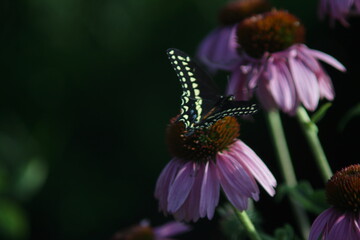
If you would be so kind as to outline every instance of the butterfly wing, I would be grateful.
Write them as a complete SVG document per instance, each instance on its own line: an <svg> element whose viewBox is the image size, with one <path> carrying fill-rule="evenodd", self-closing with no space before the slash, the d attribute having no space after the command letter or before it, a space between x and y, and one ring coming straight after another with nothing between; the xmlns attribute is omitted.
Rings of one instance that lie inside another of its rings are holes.
<svg viewBox="0 0 360 240"><path fill-rule="evenodd" d="M198 128L202 128L211 126L213 124L219 120L227 116L238 117L244 115L248 115L253 114L258 111L257 105L253 103L242 101L237 101L231 96L225 98L216 105L208 116L207 116L195 127Z"/></svg>
<svg viewBox="0 0 360 240"><path fill-rule="evenodd" d="M241 115L254 114L257 110L256 104L242 101L235 101L232 96L225 97L218 95L214 83L208 74L201 69L187 54L177 49L172 48L167 50L167 54L174 69L180 81L182 87L181 104L181 114L177 120L184 122L186 130L198 129L211 126L213 124L217 121L227 116L232 116L237 117Z"/></svg>
<svg viewBox="0 0 360 240"><path fill-rule="evenodd" d="M174 69L180 81L182 87L181 104L181 113L178 120L184 122L186 129L192 129L218 101L220 97L216 92L216 87L212 84L212 80L209 75L202 70L187 54L177 49L172 48L167 50L167 54Z"/></svg>

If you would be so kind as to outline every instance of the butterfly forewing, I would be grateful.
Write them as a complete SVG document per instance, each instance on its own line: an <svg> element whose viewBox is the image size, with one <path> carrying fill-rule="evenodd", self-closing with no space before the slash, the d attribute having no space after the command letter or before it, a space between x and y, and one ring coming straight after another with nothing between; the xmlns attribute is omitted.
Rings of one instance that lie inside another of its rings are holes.
<svg viewBox="0 0 360 240"><path fill-rule="evenodd" d="M256 111L255 106L245 102L238 101L234 101L232 97L227 97L225 98L217 94L217 90L210 76L205 72L185 53L177 49L172 48L167 50L167 54L172 65L180 81L182 87L181 104L181 113L177 121L183 121L187 130L209 126L225 116L235 116L250 114Z"/></svg>
<svg viewBox="0 0 360 240"><path fill-rule="evenodd" d="M196 123L200 121L204 113L208 110L204 108L203 93L208 92L204 89L200 89L202 88L198 85L201 81L200 79L204 78L203 74L200 69L191 59L188 55L176 49L168 49L167 53L171 63L180 81L182 87L181 104L181 113L178 121L183 121L186 128L193 128Z"/></svg>

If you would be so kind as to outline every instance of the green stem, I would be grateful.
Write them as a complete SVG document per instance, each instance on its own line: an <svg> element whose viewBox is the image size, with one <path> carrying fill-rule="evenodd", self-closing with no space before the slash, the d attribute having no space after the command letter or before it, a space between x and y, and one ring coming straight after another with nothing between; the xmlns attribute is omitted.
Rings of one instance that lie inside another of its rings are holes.
<svg viewBox="0 0 360 240"><path fill-rule="evenodd" d="M316 161L316 163L321 173L322 178L325 183L330 179L333 174L321 144L318 137L318 130L316 124L312 122L306 111L303 107L299 107L297 111L296 116L303 132L310 146L312 152Z"/></svg>
<svg viewBox="0 0 360 240"><path fill-rule="evenodd" d="M290 187L294 187L297 185L297 181L293 165L291 159L283 129L281 120L279 112L276 110L266 112L266 117L269 127L273 143L274 144L283 179L286 185ZM296 199L290 196L290 203L294 212L299 228L304 239L307 239L309 231L309 222L307 216L305 212L297 203Z"/></svg>
<svg viewBox="0 0 360 240"><path fill-rule="evenodd" d="M241 222L245 229L249 238L252 240L261 240L261 238L248 215L247 215L246 211L240 211L233 206L232 206L234 211L240 222Z"/></svg>

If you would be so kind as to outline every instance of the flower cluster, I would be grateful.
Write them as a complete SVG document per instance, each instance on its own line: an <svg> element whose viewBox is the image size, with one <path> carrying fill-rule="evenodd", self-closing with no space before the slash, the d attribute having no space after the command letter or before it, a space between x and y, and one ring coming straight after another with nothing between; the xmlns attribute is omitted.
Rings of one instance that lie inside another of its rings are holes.
<svg viewBox="0 0 360 240"><path fill-rule="evenodd" d="M230 81L228 87L228 94L233 94L238 100L249 100L255 93L265 110L278 109L293 116L299 106L303 105L307 110L314 111L317 107L320 99L333 100L335 94L330 78L321 65L320 60L341 71L345 71L345 67L334 58L322 52L308 48L304 43L305 39L305 28L295 16L285 11L272 10L272 11L254 15L244 19L231 27L221 27L209 35L199 46L198 53L199 59L213 71L220 69L231 71Z"/></svg>
<svg viewBox="0 0 360 240"><path fill-rule="evenodd" d="M170 214L180 221L196 221L201 218L213 219L219 201L221 190L232 205L241 212L247 209L249 199L259 201L259 183L270 196L274 196L277 183L274 176L256 153L240 139L240 124L236 116L245 110L234 106L236 102L249 101L255 96L267 114L278 109L291 116L300 113L299 109L312 111L316 110L321 99L334 100L335 92L331 79L322 65L323 62L342 72L346 71L345 67L333 57L323 52L312 49L305 45L305 27L297 17L287 11L272 9L268 1L262 0L242 0L231 2L221 9L219 16L220 25L207 36L199 45L196 56L209 72L214 74L219 70L230 71L230 78L226 90L229 97L221 99L214 105L202 113L205 99L197 78L206 76L190 58L180 51L177 56L174 50L169 50L169 57L183 88L181 114L172 119L167 127L166 138L169 151L173 157L161 172L156 184L155 197L159 202L159 210L166 214ZM360 239L360 165L354 165L337 172L328 182L326 188L327 202L333 206L324 212L315 220L308 239ZM320 0L322 12L330 9L330 15L346 25L345 17L351 9L360 9L360 4L356 0L340 2ZM274 142L279 141L285 142L284 137L274 134ZM287 167L284 171L293 171L291 161L287 160ZM319 143L312 151L323 152ZM279 158L288 153L280 154L286 147L286 142L279 152ZM317 138L316 133L310 133L309 137ZM325 180L331 177L331 173L325 176ZM338 6L337 12L334 5Z"/></svg>

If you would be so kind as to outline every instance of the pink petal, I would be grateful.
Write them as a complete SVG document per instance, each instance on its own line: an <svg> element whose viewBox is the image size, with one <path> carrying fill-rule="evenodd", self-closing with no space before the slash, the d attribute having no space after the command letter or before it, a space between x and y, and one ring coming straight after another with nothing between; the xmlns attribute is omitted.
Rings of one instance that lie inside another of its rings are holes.
<svg viewBox="0 0 360 240"><path fill-rule="evenodd" d="M277 105L274 100L272 94L271 96L268 84L269 85L268 79L262 77L259 81L258 88L257 86L256 93L258 99L263 107L268 111L272 109L277 108Z"/></svg>
<svg viewBox="0 0 360 240"><path fill-rule="evenodd" d="M220 178L220 183L226 195L229 200L234 206L240 210L244 210L247 209L248 203L248 198L256 194L256 187L252 186L253 184L251 178L239 163L234 163L231 156L227 154L218 153L216 163L218 168L218 174ZM235 168L234 164L238 165Z"/></svg>
<svg viewBox="0 0 360 240"><path fill-rule="evenodd" d="M236 25L231 25L233 26L220 27L211 32L200 44L197 53L197 57L214 72L215 70L220 69L227 70L231 70L238 64L239 58L237 51L238 45L236 39Z"/></svg>
<svg viewBox="0 0 360 240"><path fill-rule="evenodd" d="M243 72L240 66L239 66L232 72L230 78L227 89L227 94L230 95L234 95L237 100L241 100L245 101L250 99L252 95L252 91L248 88L246 79L246 75Z"/></svg>
<svg viewBox="0 0 360 240"><path fill-rule="evenodd" d="M211 161L207 162L205 167L204 176L201 188L200 207L200 217L204 217L207 215L208 219L212 219L214 212L219 200L220 190L220 186L218 178L215 164Z"/></svg>
<svg viewBox="0 0 360 240"><path fill-rule="evenodd" d="M248 207L248 197L241 194L232 186L228 180L224 178L222 174L220 172L220 182L223 189L227 198L230 202L233 205L238 209L242 211L242 210L246 210Z"/></svg>
<svg viewBox="0 0 360 240"><path fill-rule="evenodd" d="M200 217L199 209L200 201L201 188L204 172L204 164L194 164L195 166L194 171L195 179L193 185L189 194L188 195L187 199L185 201L177 211L173 213L175 219L179 220L179 221L183 220L188 221L197 221Z"/></svg>
<svg viewBox="0 0 360 240"><path fill-rule="evenodd" d="M322 97L324 97L330 101L334 99L335 95L334 88L331 80L329 76L323 71L318 77L318 81L320 93L321 98Z"/></svg>
<svg viewBox="0 0 360 240"><path fill-rule="evenodd" d="M252 176L248 174L248 173L242 166L237 159L230 154L226 152L217 154L217 159L216 163L220 173L222 173L223 178L226 179L233 188L240 192L240 194L250 197L253 193L257 193L259 191L257 185L251 180Z"/></svg>
<svg viewBox="0 0 360 240"><path fill-rule="evenodd" d="M168 198L168 211L171 212L176 212L181 206L184 203L190 192L194 183L195 176L194 172L195 168L194 163L190 162L188 162L180 169L172 185L170 186Z"/></svg>
<svg viewBox="0 0 360 240"><path fill-rule="evenodd" d="M317 240L323 233L325 228L328 223L330 218L335 215L336 215L336 213L333 208L329 208L320 214L315 220L311 227L309 236L309 240Z"/></svg>
<svg viewBox="0 0 360 240"><path fill-rule="evenodd" d="M285 112L294 112L297 107L297 95L293 80L288 68L286 64L283 61L279 60L273 62L270 67L272 74L272 79L269 79L269 89L277 105Z"/></svg>
<svg viewBox="0 0 360 240"><path fill-rule="evenodd" d="M304 105L307 109L312 111L316 109L320 97L320 93L318 85L317 79L314 73L308 68L298 59L294 56L289 56L289 63L291 71L297 91L300 100Z"/></svg>
<svg viewBox="0 0 360 240"><path fill-rule="evenodd" d="M157 181L155 191L155 196L159 201L159 208L164 211L167 211L167 200L169 191L169 187L172 183L175 178L178 171L182 166L183 164L180 159L174 158L166 165L166 166L162 171Z"/></svg>
<svg viewBox="0 0 360 240"><path fill-rule="evenodd" d="M340 216L332 227L327 237L327 239L342 239L353 240L349 238L348 239L348 234L350 226L350 219L347 218L346 215L341 215L343 216Z"/></svg>
<svg viewBox="0 0 360 240"><path fill-rule="evenodd" d="M319 59L324 62L339 70L340 71L345 72L346 70L346 68L337 60L333 57L327 54L320 51L315 50L307 48L306 49L306 50L309 54L318 59Z"/></svg>
<svg viewBox="0 0 360 240"><path fill-rule="evenodd" d="M235 152L240 157L236 158L244 165L246 165L247 168L255 178L263 187L267 191L269 195L274 196L275 192L274 188L277 184L276 180L270 171L267 167L251 148L248 147L245 143L238 139L233 145L231 150Z"/></svg>
<svg viewBox="0 0 360 240"><path fill-rule="evenodd" d="M358 214L355 215L354 213L350 212L343 214L339 217L338 216L337 220L332 223L331 224L331 228L328 235L327 234L326 239L340 239L355 240L360 239L360 232L359 225L357 219L358 218L359 218Z"/></svg>
<svg viewBox="0 0 360 240"><path fill-rule="evenodd" d="M173 221L158 227L155 227L154 229L154 233L157 239L160 239L166 237L170 237L179 234L187 232L191 230L191 227L185 224L179 222Z"/></svg>

